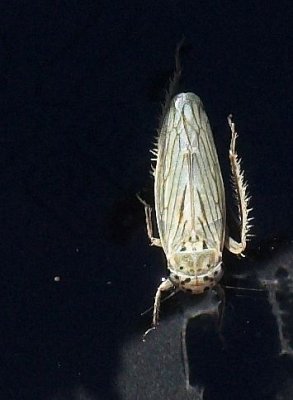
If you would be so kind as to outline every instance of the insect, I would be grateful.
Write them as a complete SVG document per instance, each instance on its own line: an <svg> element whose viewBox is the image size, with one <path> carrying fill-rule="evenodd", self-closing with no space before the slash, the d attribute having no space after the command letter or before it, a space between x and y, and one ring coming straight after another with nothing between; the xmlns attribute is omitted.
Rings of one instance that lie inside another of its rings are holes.
<svg viewBox="0 0 293 400"><path fill-rule="evenodd" d="M248 203L250 199L247 192L247 186L236 150L237 132L231 115L228 116L228 122L231 132L231 140L229 154L235 198L236 198L240 225L240 242L230 237L226 223L226 214L225 193L221 171L209 121L202 102L198 96L190 92L173 95L173 91L181 73L179 58L179 47L176 48L176 67L173 79L171 81L155 148L152 152L156 163L153 169L154 181L155 211L159 238L153 237L152 216L152 209L146 202L139 198L145 208L147 232L151 245L163 247L170 273L169 277L161 283L156 292L153 312L152 329L157 326L162 292L171 290L189 292L193 294L202 293L217 285L223 275L222 254L224 245L231 253L243 255L249 235L250 223Z"/></svg>

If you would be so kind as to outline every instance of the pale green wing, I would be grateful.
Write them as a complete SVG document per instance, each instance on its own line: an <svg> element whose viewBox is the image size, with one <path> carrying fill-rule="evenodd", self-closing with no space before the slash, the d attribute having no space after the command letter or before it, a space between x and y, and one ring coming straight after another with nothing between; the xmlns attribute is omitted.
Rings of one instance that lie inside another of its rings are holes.
<svg viewBox="0 0 293 400"><path fill-rule="evenodd" d="M209 122L200 99L192 93L183 93L174 97L164 119L158 139L158 154L155 175L155 199L157 222L162 245L167 256L179 250L187 242L192 242L195 251L204 248L213 248L221 252L223 247L225 223L225 196L221 172Z"/></svg>

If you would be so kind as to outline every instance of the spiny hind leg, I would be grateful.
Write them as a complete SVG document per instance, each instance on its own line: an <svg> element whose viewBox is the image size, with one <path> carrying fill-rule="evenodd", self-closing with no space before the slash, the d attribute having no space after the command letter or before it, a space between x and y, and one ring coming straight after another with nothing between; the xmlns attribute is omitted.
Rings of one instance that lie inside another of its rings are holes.
<svg viewBox="0 0 293 400"><path fill-rule="evenodd" d="M150 240L152 246L162 247L161 242L162 241L158 238L154 238L153 235L152 216L152 209L150 205L148 204L137 194L138 195L136 195L138 199L144 206L146 223L147 231L148 236Z"/></svg>
<svg viewBox="0 0 293 400"><path fill-rule="evenodd" d="M253 236L249 232L251 227L250 222L253 218L249 218L249 213L252 209L251 207L249 210L248 206L250 199L248 192L248 188L247 183L244 179L244 173L241 169L241 159L239 159L236 150L236 140L238 136L235 126L235 124L232 119L232 115L228 115L228 122L231 132L231 140L229 152L229 156L232 175L232 180L235 198L236 198L238 211L238 217L241 224L240 229L240 242L238 242L232 238L227 234L225 241L225 245L228 250L235 254L242 254L246 247L246 245L249 236Z"/></svg>

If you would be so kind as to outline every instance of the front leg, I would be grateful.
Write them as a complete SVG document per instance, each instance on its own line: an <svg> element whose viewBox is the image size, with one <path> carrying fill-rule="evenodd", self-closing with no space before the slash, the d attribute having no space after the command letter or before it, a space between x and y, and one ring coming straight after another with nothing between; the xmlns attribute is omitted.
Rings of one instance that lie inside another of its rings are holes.
<svg viewBox="0 0 293 400"><path fill-rule="evenodd" d="M153 310L153 314L152 327L147 330L144 334L143 336L143 340L145 340L146 335L157 327L159 318L159 314L161 299L162 292L174 289L174 284L170 281L169 277L161 283L157 290L155 297L154 305Z"/></svg>
<svg viewBox="0 0 293 400"><path fill-rule="evenodd" d="M154 238L153 236L152 217L152 209L149 204L147 204L138 194L136 195L138 199L144 206L146 222L147 232L149 238L152 246L162 247L161 240L158 238Z"/></svg>
<svg viewBox="0 0 293 400"><path fill-rule="evenodd" d="M233 185L234 192L237 203L238 212L238 216L241 224L240 233L240 242L236 241L227 234L226 236L225 243L226 248L231 252L235 254L242 254L246 247L246 244L250 235L249 231L251 227L250 222L253 218L248 217L249 213L253 208L248 209L248 205L250 198L247 191L247 184L244 180L244 173L241 169L241 161L238 157L235 146L237 137L238 136L235 128L235 124L232 119L232 115L228 115L228 120L229 126L231 130L231 140L229 152L229 156L231 168Z"/></svg>

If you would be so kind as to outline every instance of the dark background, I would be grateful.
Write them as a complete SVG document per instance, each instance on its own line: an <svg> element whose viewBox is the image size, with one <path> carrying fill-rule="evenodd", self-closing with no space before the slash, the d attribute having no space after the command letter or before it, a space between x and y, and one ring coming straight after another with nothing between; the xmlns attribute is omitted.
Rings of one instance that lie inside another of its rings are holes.
<svg viewBox="0 0 293 400"><path fill-rule="evenodd" d="M289 65L292 5L285 2L232 2L206 1L135 2L57 1L2 1L0 8L0 141L1 312L1 367L0 400L53 399L119 399L119 395L114 395L113 382L119 368L119 350L133 334L141 334L148 326L150 315L141 323L140 313L152 303L154 291L165 272L161 251L149 248L145 232L143 209L134 196L138 191L151 200L150 150L157 126L165 90L174 67L174 50L182 36L186 36L186 49L183 59L184 88L199 95L204 103L212 126L221 159L228 156L229 134L225 117L230 113L234 114L240 136L238 145L252 197L255 221L253 248L274 237L292 239L292 119L289 109L292 99L292 87Z"/></svg>

